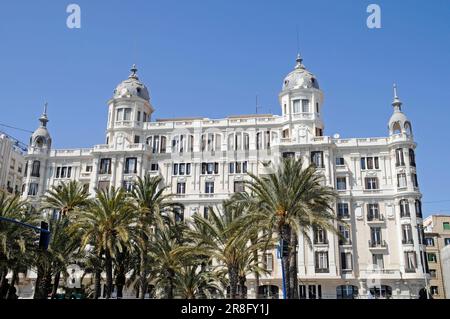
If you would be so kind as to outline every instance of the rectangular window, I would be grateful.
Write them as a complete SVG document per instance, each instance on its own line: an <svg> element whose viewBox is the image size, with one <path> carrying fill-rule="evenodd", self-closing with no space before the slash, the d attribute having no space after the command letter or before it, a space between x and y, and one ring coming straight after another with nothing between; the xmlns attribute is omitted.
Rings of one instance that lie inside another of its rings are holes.
<svg viewBox="0 0 450 319"><path fill-rule="evenodd" d="M121 108L117 110L116 121L122 121L123 119L123 114L124 110L125 109Z"/></svg>
<svg viewBox="0 0 450 319"><path fill-rule="evenodd" d="M87 165L85 169L86 172L92 172L92 168L94 168L90 165Z"/></svg>
<svg viewBox="0 0 450 319"><path fill-rule="evenodd" d="M407 272L415 272L417 262L416 259L416 253L414 252L405 252L405 267Z"/></svg>
<svg viewBox="0 0 450 319"><path fill-rule="evenodd" d="M178 175L179 169L179 165L177 164L173 164L173 175Z"/></svg>
<svg viewBox="0 0 450 319"><path fill-rule="evenodd" d="M36 161L38 160L34 161L33 160L32 169L31 176L34 177L40 177L40 161Z"/></svg>
<svg viewBox="0 0 450 319"><path fill-rule="evenodd" d="M347 189L346 178L347 177L337 177L337 190L345 190Z"/></svg>
<svg viewBox="0 0 450 319"><path fill-rule="evenodd" d="M240 181L235 181L234 184L234 192L236 193L240 193L245 191L244 182Z"/></svg>
<svg viewBox="0 0 450 319"><path fill-rule="evenodd" d="M229 163L229 174L234 174L235 163L233 162L234 163Z"/></svg>
<svg viewBox="0 0 450 319"><path fill-rule="evenodd" d="M450 230L450 222L443 222L443 229L446 230Z"/></svg>
<svg viewBox="0 0 450 319"><path fill-rule="evenodd" d="M183 222L184 220L184 209L179 207L175 207L177 208L174 208L175 220L177 222Z"/></svg>
<svg viewBox="0 0 450 319"><path fill-rule="evenodd" d="M435 269L429 269L429 273L431 278L437 278L437 273Z"/></svg>
<svg viewBox="0 0 450 319"><path fill-rule="evenodd" d="M317 151L315 152L311 152L311 161L315 166L319 168L323 168L324 166L323 156L323 152L321 151Z"/></svg>
<svg viewBox="0 0 450 319"><path fill-rule="evenodd" d="M264 269L270 272L274 271L273 270L274 263L273 254L265 254L264 257L263 265Z"/></svg>
<svg viewBox="0 0 450 319"><path fill-rule="evenodd" d="M306 299L307 297L306 285L300 285L299 288L299 298L302 299Z"/></svg>
<svg viewBox="0 0 450 319"><path fill-rule="evenodd" d="M365 180L365 186L366 190L375 190L379 189L378 182L378 178L376 177L366 177Z"/></svg>
<svg viewBox="0 0 450 319"><path fill-rule="evenodd" d="M337 157L336 160L336 166L344 166L345 164L344 158L342 157Z"/></svg>
<svg viewBox="0 0 450 319"><path fill-rule="evenodd" d="M127 174L136 174L137 172L137 158L133 157L134 158L126 158L125 164L125 168L124 173Z"/></svg>
<svg viewBox="0 0 450 319"><path fill-rule="evenodd" d="M308 288L308 298L311 299L316 299L317 297L316 290L316 286L314 285L309 285Z"/></svg>
<svg viewBox="0 0 450 319"><path fill-rule="evenodd" d="M56 170L56 178L60 178L61 174L61 167L57 167Z"/></svg>
<svg viewBox="0 0 450 319"><path fill-rule="evenodd" d="M136 135L134 137L134 142L135 144L139 144L140 142L140 136Z"/></svg>
<svg viewBox="0 0 450 319"><path fill-rule="evenodd" d="M135 184L131 181L123 181L123 189L127 192L129 193L133 191L134 185Z"/></svg>
<svg viewBox="0 0 450 319"><path fill-rule="evenodd" d="M412 182L414 187L417 188L419 187L418 181L417 174L413 173L411 174Z"/></svg>
<svg viewBox="0 0 450 319"><path fill-rule="evenodd" d="M72 167L68 167L67 174L67 178L71 178Z"/></svg>
<svg viewBox="0 0 450 319"><path fill-rule="evenodd" d="M349 218L349 204L347 203L338 203L337 206L338 217L343 218Z"/></svg>
<svg viewBox="0 0 450 319"><path fill-rule="evenodd" d="M430 237L426 237L428 238L425 238L425 242L426 246L430 246L430 247L434 246L434 239Z"/></svg>
<svg viewBox="0 0 450 319"><path fill-rule="evenodd" d="M373 254L372 259L373 265L376 265L377 268L381 270L384 269L384 258L383 254Z"/></svg>
<svg viewBox="0 0 450 319"><path fill-rule="evenodd" d="M439 294L439 290L438 286L432 286L431 285L430 290L431 295L437 295Z"/></svg>
<svg viewBox="0 0 450 319"><path fill-rule="evenodd" d="M328 272L328 252L315 252L316 272L321 273L323 273Z"/></svg>
<svg viewBox="0 0 450 319"><path fill-rule="evenodd" d="M397 186L398 188L402 188L407 187L407 183L406 174L404 173L399 173L401 174L397 174L397 183L398 181Z"/></svg>
<svg viewBox="0 0 450 319"><path fill-rule="evenodd" d="M187 185L183 182L179 183L177 183L177 194L185 194L186 186Z"/></svg>
<svg viewBox="0 0 450 319"><path fill-rule="evenodd" d="M405 166L404 158L403 149L399 148L400 149L396 149L396 166Z"/></svg>
<svg viewBox="0 0 450 319"><path fill-rule="evenodd" d="M190 175L191 173L191 163L187 163L186 166L186 175Z"/></svg>
<svg viewBox="0 0 450 319"><path fill-rule="evenodd" d="M151 163L150 167L150 171L158 171L159 169L159 165L156 163Z"/></svg>
<svg viewBox="0 0 450 319"><path fill-rule="evenodd" d="M350 233L350 229L348 226L340 225L339 228L340 235L343 237L340 239L339 240L339 244L342 245L347 245L351 244Z"/></svg>
<svg viewBox="0 0 450 319"><path fill-rule="evenodd" d="M124 109L124 116L123 120L126 121L130 121L131 119L131 115L132 111L131 108L128 108Z"/></svg>
<svg viewBox="0 0 450 319"><path fill-rule="evenodd" d="M435 253L427 253L427 258L428 262L432 262L433 263L437 262L437 257Z"/></svg>
<svg viewBox="0 0 450 319"><path fill-rule="evenodd" d="M242 172L242 167L240 162L236 162L236 167L235 165L236 171L237 174L241 174Z"/></svg>
<svg viewBox="0 0 450 319"><path fill-rule="evenodd" d="M140 122L141 120L141 111L137 111L137 121Z"/></svg>
<svg viewBox="0 0 450 319"><path fill-rule="evenodd" d="M381 216L379 210L379 204L377 203L373 204L367 204L367 213L368 213L367 217L368 221L377 220L381 220Z"/></svg>
<svg viewBox="0 0 450 319"><path fill-rule="evenodd" d="M444 238L444 245L446 246L450 245L450 238Z"/></svg>
<svg viewBox="0 0 450 319"><path fill-rule="evenodd" d="M341 255L341 266L343 271L351 271L352 269L352 254L347 252L342 252Z"/></svg>
<svg viewBox="0 0 450 319"><path fill-rule="evenodd" d="M66 178L67 174L67 167L62 167L61 172L61 178Z"/></svg>
<svg viewBox="0 0 450 319"><path fill-rule="evenodd" d="M205 193L208 194L213 194L214 192L214 182L205 182Z"/></svg>
<svg viewBox="0 0 450 319"><path fill-rule="evenodd" d="M303 101L302 99L302 112L305 113L309 113L310 111L310 109L309 100L304 99Z"/></svg>
<svg viewBox="0 0 450 319"><path fill-rule="evenodd" d="M142 120L143 122L147 122L148 117L146 112L144 112L143 115L143 119Z"/></svg>
<svg viewBox="0 0 450 319"><path fill-rule="evenodd" d="M409 156L410 166L415 167L416 167L415 154L414 150L413 149L409 149Z"/></svg>
<svg viewBox="0 0 450 319"><path fill-rule="evenodd" d="M186 171L186 164L182 163L180 164L179 165L179 175L185 175Z"/></svg>
<svg viewBox="0 0 450 319"><path fill-rule="evenodd" d="M209 207L205 206L203 212L203 217L206 219L210 218L209 217Z"/></svg>
<svg viewBox="0 0 450 319"><path fill-rule="evenodd" d="M377 247L382 246L383 242L382 240L382 236L381 227L371 227L371 247Z"/></svg>
<svg viewBox="0 0 450 319"><path fill-rule="evenodd" d="M412 231L411 225L407 224L403 224L405 225L402 225L402 243L405 244L413 244Z"/></svg>
<svg viewBox="0 0 450 319"><path fill-rule="evenodd" d="M377 157L362 157L361 160L361 169L364 170L368 169L369 170L375 169L379 169L379 158Z"/></svg>
<svg viewBox="0 0 450 319"><path fill-rule="evenodd" d="M314 227L313 231L314 233L314 244L326 244L328 243L327 238L327 234L325 229L318 227Z"/></svg>
<svg viewBox="0 0 450 319"><path fill-rule="evenodd" d="M111 159L109 158L105 158L100 160L100 169L99 174L111 174Z"/></svg>
<svg viewBox="0 0 450 319"><path fill-rule="evenodd" d="M31 196L36 196L38 193L38 184L36 183L30 183L29 188L28 195Z"/></svg>
<svg viewBox="0 0 450 319"><path fill-rule="evenodd" d="M294 100L293 103L293 113L299 113L301 112L300 108L301 102L301 100Z"/></svg>

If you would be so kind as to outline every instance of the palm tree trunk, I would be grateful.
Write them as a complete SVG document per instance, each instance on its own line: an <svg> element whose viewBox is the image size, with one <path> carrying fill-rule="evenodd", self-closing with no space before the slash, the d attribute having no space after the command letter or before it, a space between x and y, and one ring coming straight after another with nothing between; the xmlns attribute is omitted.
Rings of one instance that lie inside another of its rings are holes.
<svg viewBox="0 0 450 319"><path fill-rule="evenodd" d="M51 297L53 300L56 297L57 291L59 287L59 284L61 272L59 271L55 274Z"/></svg>
<svg viewBox="0 0 450 319"><path fill-rule="evenodd" d="M94 294L94 299L98 299L100 297L101 293L101 270L97 269L96 271L95 269L95 275Z"/></svg>
<svg viewBox="0 0 450 319"><path fill-rule="evenodd" d="M148 283L147 285L147 270L146 268L147 264L146 253L146 249L143 249L142 253L141 251L140 262L140 287L139 287L141 292L140 299L145 299L145 295L147 290Z"/></svg>
<svg viewBox="0 0 450 319"><path fill-rule="evenodd" d="M256 270L254 273L255 283L255 296L257 300L259 298L258 291L260 284L260 279L259 274ZM255 250L253 252L253 257L255 261L258 261L258 252L259 251ZM254 244L256 243L258 239L258 235L256 235L254 239L253 237L251 240L251 243Z"/></svg>
<svg viewBox="0 0 450 319"><path fill-rule="evenodd" d="M239 276L239 285L241 289L240 294L240 299L247 299L247 295L246 286L246 277L245 275L243 276Z"/></svg>
<svg viewBox="0 0 450 319"><path fill-rule="evenodd" d="M284 276L284 285L286 293L286 299L291 299L292 297L292 292L290 278L290 267L291 253L292 255L291 248L291 235L290 237L291 230L289 226L290 225L283 225L280 230L280 236L284 244L283 246L285 247L287 251L283 251L283 255L282 257Z"/></svg>
<svg viewBox="0 0 450 319"><path fill-rule="evenodd" d="M299 298L298 289L298 279L297 258L297 238L295 230L291 230L291 255L289 271L291 273L289 274L291 293L291 298L293 299L297 299Z"/></svg>
<svg viewBox="0 0 450 319"><path fill-rule="evenodd" d="M237 293L238 277L238 273L235 267L230 267L228 271L229 278L230 292L230 299L237 299Z"/></svg>
<svg viewBox="0 0 450 319"><path fill-rule="evenodd" d="M5 289L7 279L6 278L8 271L9 270L5 267L2 267L0 270L0 299L3 299L6 295L4 296L2 295Z"/></svg>
<svg viewBox="0 0 450 319"><path fill-rule="evenodd" d="M18 284L18 279L19 279L18 275L18 271L16 267L15 269L14 267L12 276L11 281L11 283L6 296L6 299L12 299L12 295L16 292L15 285Z"/></svg>
<svg viewBox="0 0 450 319"><path fill-rule="evenodd" d="M174 299L174 277L175 275L173 270L169 269L168 282L169 280L168 291L167 298L170 299Z"/></svg>
<svg viewBox="0 0 450 319"><path fill-rule="evenodd" d="M106 273L106 299L110 299L112 294L113 282L112 258L109 252L110 251L106 251L105 257Z"/></svg>

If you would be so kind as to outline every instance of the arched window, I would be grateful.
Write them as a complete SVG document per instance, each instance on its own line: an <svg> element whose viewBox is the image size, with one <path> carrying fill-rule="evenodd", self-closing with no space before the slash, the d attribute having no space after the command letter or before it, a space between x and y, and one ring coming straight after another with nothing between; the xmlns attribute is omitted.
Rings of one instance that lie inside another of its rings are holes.
<svg viewBox="0 0 450 319"><path fill-rule="evenodd" d="M408 200L404 199L403 199L399 201L400 211L400 217L410 217L410 210Z"/></svg>
<svg viewBox="0 0 450 319"><path fill-rule="evenodd" d="M371 287L369 290L369 298L384 299L388 299L392 297L392 288L389 286L385 285L381 285L379 286Z"/></svg>
<svg viewBox="0 0 450 319"><path fill-rule="evenodd" d="M32 171L31 176L34 177L40 177L40 161L34 160L36 161L33 161L32 167Z"/></svg>
<svg viewBox="0 0 450 319"><path fill-rule="evenodd" d="M400 122L395 122L393 125L393 134L400 134L402 130L401 127Z"/></svg>
<svg viewBox="0 0 450 319"><path fill-rule="evenodd" d="M406 134L410 136L411 134L412 136L412 127L410 122L405 122L404 127Z"/></svg>

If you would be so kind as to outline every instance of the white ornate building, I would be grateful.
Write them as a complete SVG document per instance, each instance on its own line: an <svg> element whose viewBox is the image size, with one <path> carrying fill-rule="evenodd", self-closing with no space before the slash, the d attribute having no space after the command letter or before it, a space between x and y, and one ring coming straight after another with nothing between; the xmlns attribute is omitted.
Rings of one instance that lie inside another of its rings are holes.
<svg viewBox="0 0 450 319"><path fill-rule="evenodd" d="M313 161L323 173L327 184L337 189L339 196L335 212L348 222L349 227L339 226L345 240L338 240L337 236L318 230L313 234L314 244L311 250L300 235L298 259L301 298L330 298L369 297L416 298L419 292L426 284L426 261L424 253L421 204L421 195L417 182L414 141L411 123L402 111L402 104L395 89L392 118L388 121L387 137L342 139L324 135L324 124L322 120L324 97L316 77L306 69L299 55L294 70L285 77L279 97L282 115L254 115L232 116L222 119L196 118L152 119L153 107L148 89L138 78L135 65L129 78L118 85L109 104L105 145L96 145L89 149L60 150L51 148L51 138L47 128L48 121L46 111L40 119L41 125L32 136L27 157L27 173L23 196L36 200L51 186L63 181L78 180L93 192L95 188L104 188L112 186L130 188L136 176L161 175L165 183L185 206L179 218L188 218L194 213L206 214L208 206L218 204L235 192L242 191L246 172L266 174L265 163L276 163L281 157L292 156L303 159L306 166ZM281 296L281 273L279 260L275 251L263 258L273 275L261 279L259 294ZM256 288L251 278L248 283L249 294L254 295Z"/></svg>
<svg viewBox="0 0 450 319"><path fill-rule="evenodd" d="M21 147L18 141L4 133L0 132L0 189L11 194L20 194L23 182L25 163L24 156L26 152Z"/></svg>

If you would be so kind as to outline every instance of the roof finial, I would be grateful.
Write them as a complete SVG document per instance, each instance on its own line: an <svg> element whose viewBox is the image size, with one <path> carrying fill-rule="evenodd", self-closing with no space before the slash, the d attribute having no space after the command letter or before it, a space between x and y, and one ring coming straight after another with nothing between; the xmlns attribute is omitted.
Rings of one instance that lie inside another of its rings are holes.
<svg viewBox="0 0 450 319"><path fill-rule="evenodd" d="M138 68L137 70L136 64L133 64L132 68L129 70L132 72L129 77L129 78L133 78L137 79L138 78L137 74Z"/></svg>
<svg viewBox="0 0 450 319"><path fill-rule="evenodd" d="M295 67L296 69L300 68L304 68L304 66L302 62L303 62L303 60L299 52L297 55L296 61L296 65Z"/></svg>
<svg viewBox="0 0 450 319"><path fill-rule="evenodd" d="M395 83L393 84L394 96L394 100L392 104L394 107L396 111L401 111L401 107L402 103L399 98L398 96L397 89L397 84Z"/></svg>
<svg viewBox="0 0 450 319"><path fill-rule="evenodd" d="M44 106L44 110L43 113L39 119L39 122L40 120L42 126L45 127L49 120L48 119L47 114L48 102L45 102Z"/></svg>

